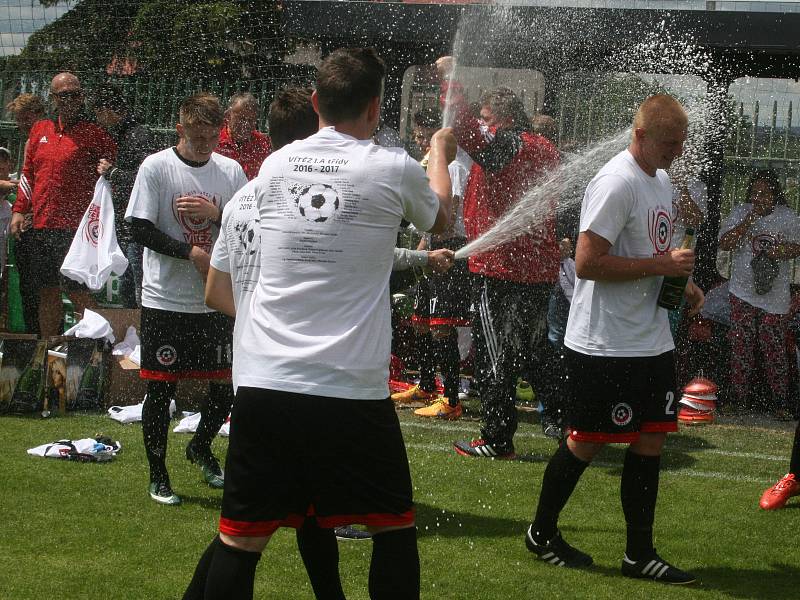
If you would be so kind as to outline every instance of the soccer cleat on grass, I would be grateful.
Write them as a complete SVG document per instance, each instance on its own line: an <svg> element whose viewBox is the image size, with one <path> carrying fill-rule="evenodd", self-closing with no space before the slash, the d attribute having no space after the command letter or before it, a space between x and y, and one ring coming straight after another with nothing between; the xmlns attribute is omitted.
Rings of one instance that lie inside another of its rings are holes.
<svg viewBox="0 0 800 600"><path fill-rule="evenodd" d="M191 462L199 465L202 471L204 479L209 486L216 489L222 489L224 486L224 474L217 459L213 454L210 449L204 451L198 450L195 446L190 443L186 448L186 458Z"/></svg>
<svg viewBox="0 0 800 600"><path fill-rule="evenodd" d="M764 492L760 500L760 507L765 510L774 510L782 508L791 497L800 495L800 484L796 479L795 475L790 473L786 475L770 488Z"/></svg>
<svg viewBox="0 0 800 600"><path fill-rule="evenodd" d="M631 578L651 579L655 581L675 585L684 585L692 583L696 581L696 577L671 565L664 560L654 551L649 557L636 561L632 561L625 555L623 559L621 571L624 576Z"/></svg>
<svg viewBox="0 0 800 600"><path fill-rule="evenodd" d="M454 448L457 453L464 456L493 458L500 459L514 459L516 456L512 443L507 445L488 442L482 439L472 440L473 441L464 440L454 442Z"/></svg>
<svg viewBox="0 0 800 600"><path fill-rule="evenodd" d="M576 568L589 567L593 562L592 557L576 549L563 540L558 530L555 535L550 541L545 544L538 544L533 537L531 524L526 532L525 541L526 546L529 551L535 554L542 560L550 564L563 567Z"/></svg>
<svg viewBox="0 0 800 600"><path fill-rule="evenodd" d="M173 491L169 483L161 481L163 482L150 482L148 489L151 499L158 503L168 505L177 505L181 504L181 499Z"/></svg>
<svg viewBox="0 0 800 600"><path fill-rule="evenodd" d="M414 414L424 417L430 417L448 420L455 420L460 418L464 412L460 401L454 406L450 406L448 399L444 397L440 397L436 402L428 406L414 410Z"/></svg>
<svg viewBox="0 0 800 600"><path fill-rule="evenodd" d="M436 392L428 392L420 388L419 385L415 385L407 390L395 393L391 395L391 399L396 403L401 404L409 404L432 401L436 398L437 394Z"/></svg>
<svg viewBox="0 0 800 600"><path fill-rule="evenodd" d="M342 540L364 540L371 539L371 535L369 532L358 529L350 525L335 527L334 532L337 539Z"/></svg>

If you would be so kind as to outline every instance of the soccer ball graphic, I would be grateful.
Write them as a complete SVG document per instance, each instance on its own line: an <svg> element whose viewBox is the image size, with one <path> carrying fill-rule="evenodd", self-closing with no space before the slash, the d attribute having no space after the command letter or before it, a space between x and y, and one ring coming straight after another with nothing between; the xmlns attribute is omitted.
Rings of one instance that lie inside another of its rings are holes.
<svg viewBox="0 0 800 600"><path fill-rule="evenodd" d="M301 215L308 221L321 223L326 221L333 216L340 206L340 202L337 191L327 184L313 184L303 188L297 197L296 201L298 209Z"/></svg>
<svg viewBox="0 0 800 600"><path fill-rule="evenodd" d="M258 218L252 220L237 222L235 228L242 250L247 256L252 255L258 252L260 244L260 234L258 230L260 221Z"/></svg>

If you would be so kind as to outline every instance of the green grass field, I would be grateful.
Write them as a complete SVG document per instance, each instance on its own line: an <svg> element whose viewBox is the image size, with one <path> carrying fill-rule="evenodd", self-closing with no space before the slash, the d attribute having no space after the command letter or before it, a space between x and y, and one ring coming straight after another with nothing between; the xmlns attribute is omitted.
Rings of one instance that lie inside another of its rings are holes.
<svg viewBox="0 0 800 600"><path fill-rule="evenodd" d="M619 502L619 475L623 449L610 447L585 474L561 519L565 538L594 556L595 566L585 572L559 569L535 560L524 548L523 535L533 510L545 464L554 447L534 423L522 423L515 442L521 459L509 462L462 458L449 450L453 439L475 437L479 424L468 420L452 423L423 421L404 411L401 416L411 464L417 503L423 598L507 600L541 598L627 599L632 598L797 598L800 579L800 501L796 500L783 510L767 514L756 507L761 492L786 471L791 440L789 429L722 425L691 429L671 437L665 457L656 527L656 545L662 556L697 574L702 583L684 589L624 579L617 573L624 548L624 530ZM182 457L188 436L170 433L169 464L174 488L185 500L178 508L156 505L146 496L147 472L139 425L120 425L101 415L77 415L64 418L0 418L4 451L0 458L4 489L0 495L0 600L97 599L179 599L200 555L215 532L221 494L206 487L198 470ZM303 600L312 595L290 530L279 530L268 547L257 571L256 598ZM84 464L29 457L25 449L63 437L79 438L104 433L122 442L123 452L109 464ZM365 599L371 542L342 542L340 567L348 599ZM217 439L214 449L223 456L228 441Z"/></svg>

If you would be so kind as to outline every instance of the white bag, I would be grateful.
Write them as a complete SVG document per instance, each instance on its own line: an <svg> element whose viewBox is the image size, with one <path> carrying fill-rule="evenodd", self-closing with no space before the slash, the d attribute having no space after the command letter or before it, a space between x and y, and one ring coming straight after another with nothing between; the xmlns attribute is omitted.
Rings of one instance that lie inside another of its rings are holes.
<svg viewBox="0 0 800 600"><path fill-rule="evenodd" d="M114 211L110 186L104 178L100 177L96 184L92 201L84 215L61 268L61 274L85 285L92 290L96 291L103 288L112 272L120 276L128 266L128 261L119 247L115 233Z"/></svg>

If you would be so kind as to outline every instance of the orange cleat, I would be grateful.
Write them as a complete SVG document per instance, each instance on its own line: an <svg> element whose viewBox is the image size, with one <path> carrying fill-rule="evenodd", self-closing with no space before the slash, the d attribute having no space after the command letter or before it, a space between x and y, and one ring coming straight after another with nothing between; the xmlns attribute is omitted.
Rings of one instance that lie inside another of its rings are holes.
<svg viewBox="0 0 800 600"><path fill-rule="evenodd" d="M781 478L775 485L765 491L762 496L760 502L760 507L765 510L774 510L782 508L791 497L800 495L800 484L796 479L795 475L791 473Z"/></svg>
<svg viewBox="0 0 800 600"><path fill-rule="evenodd" d="M435 399L439 395L435 392L428 392L420 388L418 384L404 391L395 393L391 395L391 399L398 404L416 404L429 402Z"/></svg>
<svg viewBox="0 0 800 600"><path fill-rule="evenodd" d="M414 414L424 417L430 417L448 420L457 420L463 415L463 409L460 401L454 406L450 406L448 398L444 397L440 397L431 405L414 410Z"/></svg>

